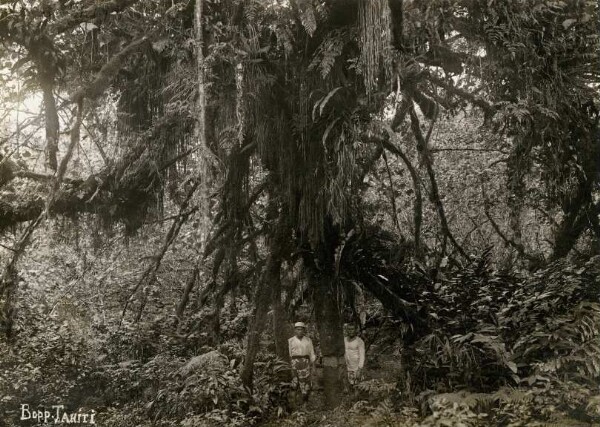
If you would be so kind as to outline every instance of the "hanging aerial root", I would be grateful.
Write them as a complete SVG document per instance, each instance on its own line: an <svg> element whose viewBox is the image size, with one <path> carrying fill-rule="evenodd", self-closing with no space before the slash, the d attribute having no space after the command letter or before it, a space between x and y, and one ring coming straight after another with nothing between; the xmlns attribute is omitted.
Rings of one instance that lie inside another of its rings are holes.
<svg viewBox="0 0 600 427"><path fill-rule="evenodd" d="M390 56L388 50L391 45L392 34L391 33L391 23L390 12L387 0L361 0L359 6L359 32L361 51L361 63L365 87L368 95L372 94L377 86L382 64L384 67L384 72L389 75L391 67Z"/></svg>

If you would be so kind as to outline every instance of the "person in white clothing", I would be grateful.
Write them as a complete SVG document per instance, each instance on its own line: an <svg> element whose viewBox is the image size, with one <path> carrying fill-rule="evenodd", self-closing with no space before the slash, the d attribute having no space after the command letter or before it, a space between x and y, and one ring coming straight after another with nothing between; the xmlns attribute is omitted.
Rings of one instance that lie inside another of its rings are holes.
<svg viewBox="0 0 600 427"><path fill-rule="evenodd" d="M306 325L302 322L296 322L294 325L295 335L288 339L289 351L293 375L292 381L296 388L300 390L305 404L308 400L312 386L311 381L311 375L312 367L316 359L314 348L311 339L305 336L306 330Z"/></svg>
<svg viewBox="0 0 600 427"><path fill-rule="evenodd" d="M351 385L354 385L360 381L362 377L362 371L365 361L365 345L363 340L358 336L356 327L353 325L348 325L346 330L348 335L344 338L345 346L345 357L348 375L348 380Z"/></svg>

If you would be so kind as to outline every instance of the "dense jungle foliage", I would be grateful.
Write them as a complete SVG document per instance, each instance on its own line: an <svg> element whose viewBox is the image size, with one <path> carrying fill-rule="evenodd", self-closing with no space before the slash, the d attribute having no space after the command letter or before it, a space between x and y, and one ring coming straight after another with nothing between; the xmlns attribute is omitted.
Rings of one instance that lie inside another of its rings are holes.
<svg viewBox="0 0 600 427"><path fill-rule="evenodd" d="M600 42L598 2L583 0L5 0L0 7L0 427L41 424L36 418L22 419L24 403L32 412L63 404L67 413L93 413L101 426L513 426L588 426L600 424L600 139L599 126ZM288 344L295 321L306 321L318 355L309 407L300 408L291 383ZM352 389L345 380L343 324L356 324L367 347L364 379Z"/></svg>

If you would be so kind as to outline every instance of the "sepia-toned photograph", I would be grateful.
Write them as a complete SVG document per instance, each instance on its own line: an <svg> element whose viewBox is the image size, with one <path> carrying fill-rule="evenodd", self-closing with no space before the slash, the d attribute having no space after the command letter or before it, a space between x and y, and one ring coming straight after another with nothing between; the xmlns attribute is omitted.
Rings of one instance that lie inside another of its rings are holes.
<svg viewBox="0 0 600 427"><path fill-rule="evenodd" d="M587 0L0 0L0 427L98 426L103 427L600 427L600 2Z"/></svg>

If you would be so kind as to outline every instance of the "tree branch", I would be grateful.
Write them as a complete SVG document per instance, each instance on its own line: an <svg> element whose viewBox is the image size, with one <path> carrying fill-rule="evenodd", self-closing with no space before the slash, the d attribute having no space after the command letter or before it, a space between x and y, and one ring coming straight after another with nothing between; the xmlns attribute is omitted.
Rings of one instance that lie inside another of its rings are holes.
<svg viewBox="0 0 600 427"><path fill-rule="evenodd" d="M45 119L46 141L46 150L47 162L49 166L53 171L57 171L57 159L59 135L59 119L56 104L54 97L53 90L54 86L53 79L48 78L41 82L43 95ZM38 68L44 66L44 64L38 64Z"/></svg>
<svg viewBox="0 0 600 427"><path fill-rule="evenodd" d="M446 148L440 147L442 148L433 148L429 151L433 153L439 152L454 151L458 151L463 152L461 151L482 152L496 152L504 154L506 154L506 152L502 150L496 149L473 148L464 147L456 148Z"/></svg>
<svg viewBox="0 0 600 427"><path fill-rule="evenodd" d="M485 187L481 182L482 195L484 203L484 212L497 235L508 245L515 249L519 255L528 260L536 264L536 265L543 261L541 257L530 254L525 251L525 247L522 243L518 243L511 239L502 232L499 226L496 222L491 215L489 211L489 201L485 192Z"/></svg>
<svg viewBox="0 0 600 427"><path fill-rule="evenodd" d="M124 319L128 306L141 286L150 286L156 279L156 273L162 262L164 256L170 246L177 237L182 226L189 216L184 214L188 207L191 198L200 184L200 180L197 179L187 192L186 197L179 210L179 214L173 222L163 241L163 243L153 257L153 262L149 264L135 286L132 289L123 309L120 322L120 326Z"/></svg>
<svg viewBox="0 0 600 427"><path fill-rule="evenodd" d="M77 102L84 98L92 99L102 94L108 86L121 67L121 64L133 53L142 46L148 42L149 38L148 36L143 36L143 37L136 39L111 58L110 61L105 64L96 75L93 82L77 91L71 95L70 100L73 102Z"/></svg>
<svg viewBox="0 0 600 427"><path fill-rule="evenodd" d="M415 193L415 200L413 209L414 239L415 251L418 255L420 252L420 234L422 222L422 196L420 178L415 168L402 150L393 141L397 136L389 125L383 125L384 129L387 133L389 140L382 139L381 146L401 158L410 173L413 184L413 188Z"/></svg>
<svg viewBox="0 0 600 427"><path fill-rule="evenodd" d="M14 252L18 251L16 249L5 245L1 243L0 242L0 247L4 248L4 249Z"/></svg>
<svg viewBox="0 0 600 427"><path fill-rule="evenodd" d="M200 265L196 264L191 274L186 283L182 297L176 308L175 327L178 328L183 317L184 312L187 305L189 301L189 297L194 287L198 281L200 270L199 266Z"/></svg>
<svg viewBox="0 0 600 427"><path fill-rule="evenodd" d="M440 196L430 154L427 145L432 132L433 124L435 120L432 123L427 135L427 139L423 137L421 130L419 121L412 103L409 112L411 123L411 128L417 142L417 148L423 159L429 178L431 186L431 197L438 213L443 233L446 235L452 244L465 259L469 260L470 258L454 237L449 228L443 205Z"/></svg>
<svg viewBox="0 0 600 427"><path fill-rule="evenodd" d="M68 164L75 148L79 144L80 138L80 130L83 114L83 99L78 100L76 119L71 131L70 139L71 139L68 149L59 166L54 180L52 189L46 205L46 214L49 210L51 208L57 193L64 178Z"/></svg>
<svg viewBox="0 0 600 427"><path fill-rule="evenodd" d="M91 175L84 180L73 180L62 177L61 181L68 185L58 191L48 213L53 214L73 215L82 212L96 213L105 211L107 206L118 206L122 204L117 195L119 191L130 191L136 188L147 188L156 179L157 169L160 170L160 165L156 168L141 168L135 180L122 180L124 172L140 159L147 147L142 144L138 144L117 163L96 174ZM35 219L45 207L44 200L38 196L28 200L13 204L0 201L0 230L13 225ZM55 177L24 171L17 171L16 175L22 175L26 178L42 181L50 181ZM117 221L122 213L119 212L113 216Z"/></svg>
<svg viewBox="0 0 600 427"><path fill-rule="evenodd" d="M382 154L385 163L387 174L390 185L390 198L392 210L392 217L397 230L402 239L404 239L400 226L397 213L397 208L396 199L394 194L393 181L391 172L387 156L384 150Z"/></svg>
<svg viewBox="0 0 600 427"><path fill-rule="evenodd" d="M78 9L48 25L47 31L52 34L59 34L69 30L84 22L92 22L99 23L107 16L113 12L119 12L138 2L138 0L109 0L101 3L97 3L89 7Z"/></svg>
<svg viewBox="0 0 600 427"><path fill-rule="evenodd" d="M493 105L486 101L484 99L464 90L451 85L443 80L432 75L428 73L427 78L431 83L442 88L448 92L452 94L460 97L469 101L473 104L483 109L486 115L494 115L495 109Z"/></svg>
<svg viewBox="0 0 600 427"><path fill-rule="evenodd" d="M42 174L26 170L15 170L14 173L14 177L17 178L30 179L34 181L42 182L46 182L51 181L55 179L54 175L50 175ZM68 178L63 177L62 181L66 183L74 185L80 184L84 181Z"/></svg>
<svg viewBox="0 0 600 427"><path fill-rule="evenodd" d="M68 149L59 166L56 175L53 180L53 184L48 197L35 218L27 227L16 246L12 257L10 261L7 265L0 279L0 298L4 302L0 310L0 327L4 332L8 339L12 339L12 322L14 298L18 283L17 270L17 264L20 258L23 254L34 232L55 203L56 197L66 170L67 165L72 156L74 148L79 143L79 130L82 118L82 101L79 101L78 106L75 124L71 133L71 142Z"/></svg>

